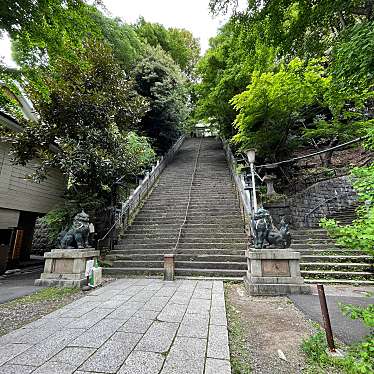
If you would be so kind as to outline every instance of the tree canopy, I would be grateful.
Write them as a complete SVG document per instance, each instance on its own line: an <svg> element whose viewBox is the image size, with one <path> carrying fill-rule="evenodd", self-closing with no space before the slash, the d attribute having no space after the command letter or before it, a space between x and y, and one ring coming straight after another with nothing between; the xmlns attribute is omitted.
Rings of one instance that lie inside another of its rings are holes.
<svg viewBox="0 0 374 374"><path fill-rule="evenodd" d="M98 201L109 201L111 188L114 181L120 177L125 181L131 181L135 175L142 174L150 165L155 156L155 152L164 153L178 136L190 110L189 90L193 69L200 52L198 41L185 29L170 29L141 20L135 25L127 24L117 18L108 17L101 12L101 1L89 2L81 0L60 0L12 1L4 0L0 6L0 32L8 32L12 40L12 54L19 67L15 70L0 65L0 77L2 84L0 91L0 110L15 117L25 130L17 135L6 133L12 137L14 161L24 164L35 158L39 158L40 166L34 180L41 180L47 175L50 168L59 168L67 178L71 199L90 196ZM38 118L37 122L25 121L13 93L20 93L21 86L34 105ZM49 144L55 144L60 150L56 153L51 152Z"/></svg>
<svg viewBox="0 0 374 374"><path fill-rule="evenodd" d="M153 47L160 47L171 56L175 63L179 65L180 69L188 75L190 77L193 72L194 67L199 59L200 49L199 43L197 39L193 37L192 33L185 29L169 28L165 28L162 24L146 22L144 18L140 18L138 22L135 25L135 29L139 37L148 44Z"/></svg>
<svg viewBox="0 0 374 374"><path fill-rule="evenodd" d="M316 144L336 144L371 131L374 78L372 73L374 64L373 54L369 52L373 46L373 5L372 1L344 0L330 2L322 1L286 1L282 0L250 1L245 9L238 10L236 0L211 0L210 5L213 12L232 12L230 19L210 43L210 48L198 64L197 70L202 80L196 85L197 105L195 114L198 118L215 124L224 136L232 138L239 147L245 148L250 144L256 146L263 155L269 157L269 149L273 150L271 157L275 160L285 158L297 140L299 143L312 141ZM295 64L300 64L299 70L312 65L319 71L318 76L307 74L300 80L295 81ZM303 95L307 92L313 93L313 101L310 95Z"/></svg>

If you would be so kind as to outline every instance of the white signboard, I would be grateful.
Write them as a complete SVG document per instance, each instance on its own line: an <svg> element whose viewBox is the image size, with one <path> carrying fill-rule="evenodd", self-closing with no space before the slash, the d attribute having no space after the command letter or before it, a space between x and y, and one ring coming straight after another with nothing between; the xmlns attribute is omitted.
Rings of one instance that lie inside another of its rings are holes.
<svg viewBox="0 0 374 374"><path fill-rule="evenodd" d="M88 260L86 263L86 265L85 276L88 277L91 273L94 266L94 260Z"/></svg>

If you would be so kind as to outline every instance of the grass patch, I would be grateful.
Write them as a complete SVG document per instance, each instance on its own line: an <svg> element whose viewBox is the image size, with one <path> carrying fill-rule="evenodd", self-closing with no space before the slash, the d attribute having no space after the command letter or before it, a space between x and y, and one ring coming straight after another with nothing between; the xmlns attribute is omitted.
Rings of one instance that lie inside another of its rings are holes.
<svg viewBox="0 0 374 374"><path fill-rule="evenodd" d="M242 326L242 322L240 318L240 314L233 305L230 304L229 299L227 293L227 288L231 286L229 284L225 284L225 294L229 336L230 355L232 370L232 374L247 374L251 373L250 358L249 352L246 347L246 337L245 332Z"/></svg>
<svg viewBox="0 0 374 374"><path fill-rule="evenodd" d="M341 358L332 357L327 354L328 347L324 331L318 326L318 330L317 333L304 340L301 347L304 353L306 354L308 367L302 373L309 374L339 373L352 374L372 374L374 371L374 335L369 336L365 341L345 348L346 352L345 357Z"/></svg>
<svg viewBox="0 0 374 374"><path fill-rule="evenodd" d="M34 303L44 301L59 301L67 296L75 294L80 292L80 288L66 288L48 287L30 295L19 298L10 302L6 305L23 304Z"/></svg>

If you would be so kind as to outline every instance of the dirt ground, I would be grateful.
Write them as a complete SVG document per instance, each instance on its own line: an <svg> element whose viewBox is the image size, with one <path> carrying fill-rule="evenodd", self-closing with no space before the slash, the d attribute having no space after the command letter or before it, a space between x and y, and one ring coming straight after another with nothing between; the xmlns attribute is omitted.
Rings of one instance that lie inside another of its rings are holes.
<svg viewBox="0 0 374 374"><path fill-rule="evenodd" d="M32 296L26 296L16 300L0 305L0 336L4 335L29 323L44 316L61 307L71 302L80 298L84 295L82 291L76 293L63 295L57 298L49 299L44 299L33 300Z"/></svg>
<svg viewBox="0 0 374 374"><path fill-rule="evenodd" d="M86 295L91 291L85 292L79 289L59 288L41 288L40 291L2 304L0 304L0 336L4 335L46 315ZM107 278L103 280L102 287L114 280L111 278Z"/></svg>
<svg viewBox="0 0 374 374"><path fill-rule="evenodd" d="M243 329L243 342L248 350L251 369L251 373L262 374L286 374L301 373L306 366L305 357L300 348L303 339L313 334L313 329L312 325L287 297L248 297L243 284L226 284L226 302L229 318L229 329L233 319L240 318ZM247 374L239 369L233 373Z"/></svg>

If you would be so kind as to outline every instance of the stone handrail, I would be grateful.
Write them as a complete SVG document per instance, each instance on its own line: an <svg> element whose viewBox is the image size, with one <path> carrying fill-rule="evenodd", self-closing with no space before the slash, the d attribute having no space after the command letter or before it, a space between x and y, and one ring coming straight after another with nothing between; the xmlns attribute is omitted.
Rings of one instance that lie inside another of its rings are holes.
<svg viewBox="0 0 374 374"><path fill-rule="evenodd" d="M97 249L101 250L104 248L112 250L117 239L120 231L124 231L129 226L131 218L138 209L140 204L148 195L159 176L176 154L185 139L185 135L182 135L163 157L162 156L152 168L151 172L147 172L145 177L139 185L122 205L120 211L115 219L115 222L102 238L97 241Z"/></svg>
<svg viewBox="0 0 374 374"><path fill-rule="evenodd" d="M239 203L240 205L243 217L245 229L249 235L253 232L251 224L252 211L251 204L251 198L249 192L245 189L245 185L244 178L243 174L238 175L237 170L237 162L232 152L227 140L221 139L230 171L231 176L237 191ZM248 223L248 225L245 224Z"/></svg>

